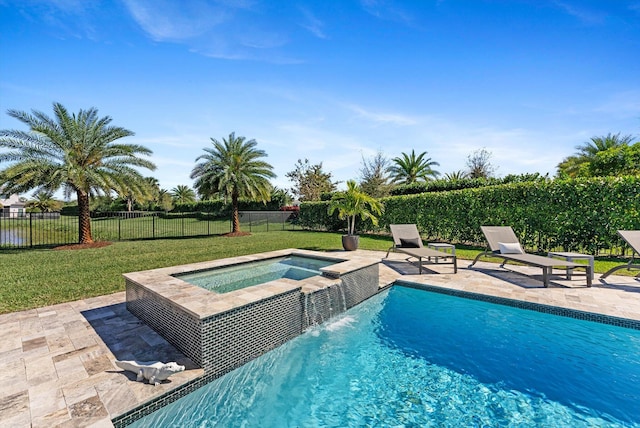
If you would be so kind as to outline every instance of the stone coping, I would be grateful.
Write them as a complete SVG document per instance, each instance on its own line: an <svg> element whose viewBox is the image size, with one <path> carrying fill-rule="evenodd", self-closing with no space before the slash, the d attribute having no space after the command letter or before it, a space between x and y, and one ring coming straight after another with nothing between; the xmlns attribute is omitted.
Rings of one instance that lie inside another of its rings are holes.
<svg viewBox="0 0 640 428"><path fill-rule="evenodd" d="M306 292L338 282L341 275L380 263L380 259L361 257L348 258L331 256L330 253L295 249L283 249L274 251L189 264L123 274L126 280L132 281L173 305L180 307L193 316L201 320L271 297L299 289ZM239 265L252 262L297 255L336 261L336 264L319 269L325 276L316 276L298 281L284 278L222 294L193 285L174 275Z"/></svg>

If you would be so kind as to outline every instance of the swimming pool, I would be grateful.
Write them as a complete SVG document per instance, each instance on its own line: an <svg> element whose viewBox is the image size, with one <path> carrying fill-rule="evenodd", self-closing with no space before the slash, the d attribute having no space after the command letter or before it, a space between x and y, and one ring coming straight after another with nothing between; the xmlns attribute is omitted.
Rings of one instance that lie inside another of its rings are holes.
<svg viewBox="0 0 640 428"><path fill-rule="evenodd" d="M179 279L217 293L225 293L260 284L282 278L301 280L317 275L321 275L320 269L334 264L339 261L299 256L288 256L278 258L252 262L231 266L184 274L174 275Z"/></svg>
<svg viewBox="0 0 640 428"><path fill-rule="evenodd" d="M520 309L424 291L396 285L323 325L317 327L135 423L135 427L168 426L241 426L245 427L384 426L640 426L640 331Z"/></svg>

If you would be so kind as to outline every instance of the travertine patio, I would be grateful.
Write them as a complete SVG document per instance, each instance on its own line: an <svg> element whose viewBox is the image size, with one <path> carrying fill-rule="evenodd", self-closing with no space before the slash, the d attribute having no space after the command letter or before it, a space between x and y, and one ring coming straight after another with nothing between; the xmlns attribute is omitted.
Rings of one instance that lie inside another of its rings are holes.
<svg viewBox="0 0 640 428"><path fill-rule="evenodd" d="M125 293L121 293L25 311L0 315L0 426L5 427L111 427L111 419L203 374L202 370L126 310ZM609 277L606 284L599 283L597 274L593 288L585 288L585 276L575 275L571 281L564 280L561 275L554 275L550 288L543 288L539 279L540 269L516 266L506 270L498 268L497 264L480 262L472 269L465 268L467 261L459 260L460 270L454 276L450 265L433 266L419 275L416 266L406 263L404 254L393 254L380 266L380 284L384 287L398 279L500 297L567 308L640 321L640 282L632 277ZM134 374L122 371L113 364L116 359L177 361L188 369L171 377L170 381L157 386L136 382ZM384 252L358 251L338 253L341 258L384 258ZM516 272L527 272L532 278Z"/></svg>

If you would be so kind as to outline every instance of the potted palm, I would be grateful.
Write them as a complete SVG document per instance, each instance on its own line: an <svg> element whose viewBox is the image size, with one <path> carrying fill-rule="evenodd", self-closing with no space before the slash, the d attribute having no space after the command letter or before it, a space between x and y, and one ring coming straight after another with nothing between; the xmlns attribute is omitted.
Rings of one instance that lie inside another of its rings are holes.
<svg viewBox="0 0 640 428"><path fill-rule="evenodd" d="M378 220L377 216L381 214L384 206L377 200L363 192L361 190L354 180L349 180L347 183L347 191L336 193L332 198L328 210L328 214L331 215L337 210L339 220L347 219L347 234L342 236L342 244L344 249L348 251L352 251L357 249L359 244L359 236L355 234L355 222L357 217L364 219L370 219L374 225L378 225Z"/></svg>

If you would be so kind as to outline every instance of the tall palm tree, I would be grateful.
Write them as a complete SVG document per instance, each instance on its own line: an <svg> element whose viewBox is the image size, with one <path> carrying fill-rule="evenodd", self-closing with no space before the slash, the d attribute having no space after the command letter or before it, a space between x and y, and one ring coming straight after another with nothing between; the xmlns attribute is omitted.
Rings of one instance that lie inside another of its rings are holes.
<svg viewBox="0 0 640 428"><path fill-rule="evenodd" d="M434 166L439 166L439 163L434 161L429 157L426 157L428 152L422 152L417 157L414 150L410 154L402 153L400 157L392 158L392 164L387 170L393 183L400 184L411 184L429 180L437 177L441 174L432 168Z"/></svg>
<svg viewBox="0 0 640 428"><path fill-rule="evenodd" d="M185 185L179 185L171 189L171 194L174 203L190 203L195 202L196 198L196 194L194 190L189 187Z"/></svg>
<svg viewBox="0 0 640 428"><path fill-rule="evenodd" d="M53 192L62 187L66 196L76 192L79 212L79 243L92 243L89 201L91 197L101 193L108 194L115 190L127 188L137 191L145 186L144 179L136 168L140 167L155 170L155 164L137 155L150 155L152 151L140 145L115 143L118 139L135 134L131 131L121 127L109 126L113 119L108 116L99 118L97 109L80 110L78 114L70 114L61 103L53 103L54 118L50 117L39 111L32 110L32 114L10 109L7 114L30 127L30 132L15 130L0 130L0 146L10 150L0 154L0 162L11 162L8 167L0 171L0 179L11 192L23 192L33 189Z"/></svg>
<svg viewBox="0 0 640 428"><path fill-rule="evenodd" d="M254 139L248 140L241 136L237 137L232 132L227 139L223 138L222 142L212 138L213 147L203 149L206 153L198 157L196 161L203 160L195 166L191 174L191 178L196 180L194 186L202 196L216 194L231 199L232 207L232 233L240 232L238 205L239 198L245 198L265 202L270 200L271 185L269 179L277 176L272 172L273 167L266 162L259 159L267 156L264 151L256 149L257 143Z"/></svg>

